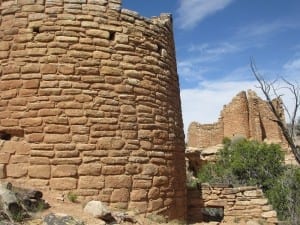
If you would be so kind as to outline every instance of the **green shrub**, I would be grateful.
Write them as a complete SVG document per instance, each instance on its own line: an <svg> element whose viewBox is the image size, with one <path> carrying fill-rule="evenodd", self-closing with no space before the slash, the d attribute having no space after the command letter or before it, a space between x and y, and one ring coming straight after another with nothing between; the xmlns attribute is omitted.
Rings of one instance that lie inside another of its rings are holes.
<svg viewBox="0 0 300 225"><path fill-rule="evenodd" d="M213 164L208 164L204 166L198 174L198 178L200 182L221 183L239 185L257 185L266 190L272 183L274 179L280 176L284 171L283 160L284 162L284 156L279 145L272 144L270 145L264 143L260 143L256 141L249 141L245 139L235 140L235 143L227 143L217 156L217 162Z"/></svg>
<svg viewBox="0 0 300 225"><path fill-rule="evenodd" d="M300 225L300 196L299 192L300 188L300 168L284 165L284 155L279 145L260 143L255 141L251 141L243 139L224 142L224 147L218 154L216 163L210 163L204 166L199 172L197 177L200 182L218 183L238 185L256 185L262 188L265 194L278 214L278 219L286 221L291 225Z"/></svg>
<svg viewBox="0 0 300 225"><path fill-rule="evenodd" d="M67 196L68 200L74 203L77 202L78 196L78 195L72 192L68 192Z"/></svg>

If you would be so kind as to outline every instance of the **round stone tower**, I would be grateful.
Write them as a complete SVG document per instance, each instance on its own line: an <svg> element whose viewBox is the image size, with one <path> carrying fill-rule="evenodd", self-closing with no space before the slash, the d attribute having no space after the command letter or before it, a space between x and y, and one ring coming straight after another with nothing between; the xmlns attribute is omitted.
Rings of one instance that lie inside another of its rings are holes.
<svg viewBox="0 0 300 225"><path fill-rule="evenodd" d="M172 18L166 14L150 19L144 18L129 10L121 9L121 0L0 0L0 173L0 177L26 187L41 187L56 191L65 192L72 191L86 199L98 199L111 205L127 209L134 209L142 213L158 212L172 218L185 218L185 175L184 138L172 27Z"/></svg>

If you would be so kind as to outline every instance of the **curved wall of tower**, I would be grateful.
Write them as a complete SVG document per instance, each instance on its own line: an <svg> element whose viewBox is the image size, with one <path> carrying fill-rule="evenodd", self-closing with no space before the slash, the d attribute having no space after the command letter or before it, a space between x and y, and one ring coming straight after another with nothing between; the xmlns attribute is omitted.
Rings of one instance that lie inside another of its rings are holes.
<svg viewBox="0 0 300 225"><path fill-rule="evenodd" d="M166 14L148 20L131 11L121 8L121 0L1 0L0 7L0 136L0 178L30 187L42 187L63 192L72 191L86 199L98 199L111 205L127 209L138 209L141 213L158 212L173 218L185 218L185 175L184 138L172 26L172 18Z"/></svg>

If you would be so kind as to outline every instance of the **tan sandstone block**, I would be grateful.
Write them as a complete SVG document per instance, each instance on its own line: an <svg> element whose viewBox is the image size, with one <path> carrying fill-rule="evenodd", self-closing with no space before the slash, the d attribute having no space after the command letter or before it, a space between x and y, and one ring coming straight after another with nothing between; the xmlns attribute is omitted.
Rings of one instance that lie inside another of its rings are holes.
<svg viewBox="0 0 300 225"><path fill-rule="evenodd" d="M109 176L105 177L105 187L108 188L130 188L132 185L132 180L130 176L126 175L117 175L113 176Z"/></svg>
<svg viewBox="0 0 300 225"><path fill-rule="evenodd" d="M73 178L52 178L50 181L50 186L52 189L59 190L69 190L76 189L77 185L77 179Z"/></svg>
<svg viewBox="0 0 300 225"><path fill-rule="evenodd" d="M46 143L66 143L71 142L71 136L66 134L45 134L44 141Z"/></svg>
<svg viewBox="0 0 300 225"><path fill-rule="evenodd" d="M278 216L277 215L276 211L272 210L273 211L264 212L260 215L264 218L270 218Z"/></svg>
<svg viewBox="0 0 300 225"><path fill-rule="evenodd" d="M51 169L50 165L33 165L35 166L30 166L28 170L28 173L30 178L34 178L49 179L51 176Z"/></svg>
<svg viewBox="0 0 300 225"><path fill-rule="evenodd" d="M102 137L101 139L100 137L97 143L99 149L108 150L116 149L116 150L120 149L125 145L125 141L121 138L115 137Z"/></svg>
<svg viewBox="0 0 300 225"><path fill-rule="evenodd" d="M117 175L124 174L125 169L124 166L112 165L114 166L104 166L102 169L102 174L105 175Z"/></svg>
<svg viewBox="0 0 300 225"><path fill-rule="evenodd" d="M1 152L0 155L0 163L3 164L8 164L10 159L10 153L8 152Z"/></svg>
<svg viewBox="0 0 300 225"><path fill-rule="evenodd" d="M101 175L101 164L97 163L89 163L87 164L83 164L79 166L78 170L78 174L81 175L88 175L97 176Z"/></svg>
<svg viewBox="0 0 300 225"><path fill-rule="evenodd" d="M25 118L20 120L20 125L23 127L31 127L40 126L42 123L42 119L40 118Z"/></svg>
<svg viewBox="0 0 300 225"><path fill-rule="evenodd" d="M21 87L23 82L20 80L9 80L7 81L0 81L0 91L12 90L13 89L19 88Z"/></svg>
<svg viewBox="0 0 300 225"><path fill-rule="evenodd" d="M29 80L25 80L23 84L23 87L27 89L34 89L39 87L39 83L40 81L36 79L33 79Z"/></svg>
<svg viewBox="0 0 300 225"><path fill-rule="evenodd" d="M77 175L77 166L73 165L58 165L54 167L53 166L52 173L52 177L73 177Z"/></svg>
<svg viewBox="0 0 300 225"><path fill-rule="evenodd" d="M30 145L25 142L21 141L6 141L2 147L1 150L2 152L13 153L21 154L25 155L29 153L30 149Z"/></svg>
<svg viewBox="0 0 300 225"><path fill-rule="evenodd" d="M55 74L57 70L57 66L54 64L43 64L40 69L40 72L43 74Z"/></svg>
<svg viewBox="0 0 300 225"><path fill-rule="evenodd" d="M130 197L129 190L127 188L123 188L121 189L117 189L113 190L110 201L113 202L128 202L129 200L129 195Z"/></svg>
<svg viewBox="0 0 300 225"><path fill-rule="evenodd" d="M28 163L29 161L29 156L27 155L12 155L10 159L10 163L16 164L17 163Z"/></svg>
<svg viewBox="0 0 300 225"><path fill-rule="evenodd" d="M6 178L5 165L4 164L0 164L0 179L2 179Z"/></svg>
<svg viewBox="0 0 300 225"><path fill-rule="evenodd" d="M64 125L63 125L50 124L45 127L45 132L48 133L62 134L69 133L69 127Z"/></svg>
<svg viewBox="0 0 300 225"><path fill-rule="evenodd" d="M79 188L84 189L100 189L104 188L104 178L99 176L81 176L79 179Z"/></svg>
<svg viewBox="0 0 300 225"><path fill-rule="evenodd" d="M155 199L159 198L160 194L160 192L159 188L153 187L149 190L148 197L148 199Z"/></svg>
<svg viewBox="0 0 300 225"><path fill-rule="evenodd" d="M146 201L147 199L147 191L143 189L139 189L137 190L132 190L130 194L130 200L133 201Z"/></svg>
<svg viewBox="0 0 300 225"><path fill-rule="evenodd" d="M110 35L108 31L101 30L97 29L90 29L86 31L86 34L94 37L103 38L108 39Z"/></svg>
<svg viewBox="0 0 300 225"><path fill-rule="evenodd" d="M148 210L148 211L152 212L150 211L155 211L159 209L163 208L163 204L164 204L162 199L160 198L155 200L151 200L149 201Z"/></svg>
<svg viewBox="0 0 300 225"><path fill-rule="evenodd" d="M24 163L21 163L17 164L10 164L6 166L6 171L7 177L9 177L18 178L23 177L27 175L28 168L28 164Z"/></svg>

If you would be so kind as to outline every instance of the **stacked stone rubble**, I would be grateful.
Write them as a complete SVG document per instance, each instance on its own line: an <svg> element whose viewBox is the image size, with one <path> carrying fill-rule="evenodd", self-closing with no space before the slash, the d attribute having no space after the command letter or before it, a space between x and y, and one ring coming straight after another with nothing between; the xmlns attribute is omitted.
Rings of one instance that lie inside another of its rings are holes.
<svg viewBox="0 0 300 225"><path fill-rule="evenodd" d="M185 214L185 177L184 140L172 29L172 18L164 13L159 17L147 19L130 10L121 9L121 0L2 0L0 6L0 136L4 137L0 146L0 174L2 179L13 180L20 184L29 186L48 187L52 190L67 191L71 190L87 199L96 198L109 204L127 209L138 209L141 213L160 212L172 218L183 218Z"/></svg>
<svg viewBox="0 0 300 225"><path fill-rule="evenodd" d="M278 223L277 214L272 208L268 201L264 196L262 190L256 187L247 186L245 187L234 187L222 186L218 185L212 186L206 184L202 184L200 190L196 189L192 189L188 190L188 198L189 216L192 221L203 221L203 215L201 215L201 210L208 207L211 208L220 208L224 210L224 216L222 222L228 224L240 224L251 221L255 221L257 223L272 225Z"/></svg>

